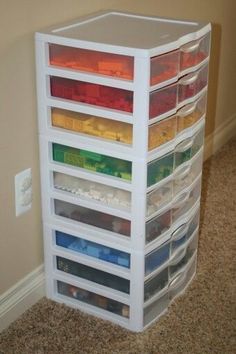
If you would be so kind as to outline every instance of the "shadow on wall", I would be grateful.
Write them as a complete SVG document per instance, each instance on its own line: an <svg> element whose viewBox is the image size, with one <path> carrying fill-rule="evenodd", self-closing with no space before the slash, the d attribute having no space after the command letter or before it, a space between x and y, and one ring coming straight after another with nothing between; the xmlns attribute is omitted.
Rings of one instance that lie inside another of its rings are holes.
<svg viewBox="0 0 236 354"><path fill-rule="evenodd" d="M217 102L217 96L219 76L220 55L221 41L221 26L218 24L212 23L211 47L210 56L211 54L210 61L209 72L208 95L206 121L205 135L207 136L213 133L215 129L216 106ZM213 141L212 139L211 144L209 151L211 156L213 150Z"/></svg>
<svg viewBox="0 0 236 354"><path fill-rule="evenodd" d="M215 129L216 108L217 104L217 98L219 75L220 56L221 40L221 26L218 24L212 23L211 45L210 58L209 74L208 87L208 93L207 106L206 119L205 136L211 136ZM209 162L204 164L204 171L202 183L201 207L200 226L200 231L205 215L205 208L206 200L208 189L208 183L210 175L211 165L211 159ZM208 156L211 156L214 151L214 139L209 139Z"/></svg>

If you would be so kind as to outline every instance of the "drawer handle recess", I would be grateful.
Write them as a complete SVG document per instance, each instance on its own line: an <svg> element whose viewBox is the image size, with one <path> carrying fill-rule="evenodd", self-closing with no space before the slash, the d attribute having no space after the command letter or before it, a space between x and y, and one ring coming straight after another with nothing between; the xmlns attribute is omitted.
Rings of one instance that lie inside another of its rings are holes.
<svg viewBox="0 0 236 354"><path fill-rule="evenodd" d="M183 117L184 117L191 114L192 113L193 113L196 108L197 102L191 104L189 104L180 109L177 113L178 116Z"/></svg>
<svg viewBox="0 0 236 354"><path fill-rule="evenodd" d="M189 53L194 51L199 47L201 40L199 40L197 41L188 43L184 45L180 48L181 51L185 53Z"/></svg>
<svg viewBox="0 0 236 354"><path fill-rule="evenodd" d="M186 274L183 270L181 273L177 274L175 278L173 279L169 285L169 290L173 290L177 287L181 285L183 283L184 283L186 276Z"/></svg>
<svg viewBox="0 0 236 354"><path fill-rule="evenodd" d="M184 168L179 171L176 171L178 172L174 175L174 179L178 180L182 179L188 175L191 169L191 164L186 165L188 166L184 166Z"/></svg>
<svg viewBox="0 0 236 354"><path fill-rule="evenodd" d="M182 78L179 82L180 85L189 85L193 83L197 80L199 73L198 71L197 73L195 73L188 75L187 76Z"/></svg>
<svg viewBox="0 0 236 354"><path fill-rule="evenodd" d="M184 224L182 225L172 234L171 241L178 241L180 239L187 233L189 226L188 224Z"/></svg>
<svg viewBox="0 0 236 354"><path fill-rule="evenodd" d="M182 194L175 199L173 203L173 208L175 208L173 209L178 208L187 201L190 195L191 191L187 191L189 192L186 192Z"/></svg>
<svg viewBox="0 0 236 354"><path fill-rule="evenodd" d="M187 246L186 246L178 252L173 254L174 255L170 258L170 262L169 264L170 266L174 266L180 262L184 257L186 254L187 250Z"/></svg>
<svg viewBox="0 0 236 354"><path fill-rule="evenodd" d="M195 137L192 138L188 139L187 139L183 141L183 142L178 145L177 146L175 152L183 152L192 147L193 143L194 143L194 139Z"/></svg>

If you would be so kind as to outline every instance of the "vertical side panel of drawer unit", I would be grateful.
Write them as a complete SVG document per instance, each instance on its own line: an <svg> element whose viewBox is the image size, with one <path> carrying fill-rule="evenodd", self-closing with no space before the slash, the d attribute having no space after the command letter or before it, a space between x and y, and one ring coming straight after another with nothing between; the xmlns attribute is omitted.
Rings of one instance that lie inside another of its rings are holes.
<svg viewBox="0 0 236 354"><path fill-rule="evenodd" d="M40 155L40 167L41 189L41 193L42 215L44 221L47 217L48 219L52 213L52 209L49 201L49 197L51 190L52 180L51 182L52 177L50 174L50 168L49 168L51 152L50 149L51 148L49 143L47 139L44 139L44 136L40 135L39 137Z"/></svg>
<svg viewBox="0 0 236 354"><path fill-rule="evenodd" d="M132 218L131 221L131 247L132 251L131 258L131 272L130 295L130 326L133 331L141 331L143 328L143 310L144 298L143 294L144 290L144 260L145 232L146 197L147 163L148 137L149 94L150 70L150 57L136 57L134 69L134 98L133 121L133 143L134 157L132 169L132 188L131 211Z"/></svg>
<svg viewBox="0 0 236 354"><path fill-rule="evenodd" d="M44 223L43 226L44 247L44 259L45 275L46 289L46 293L47 297L53 299L55 295L55 291L53 277L53 262L52 249L51 245L52 243L53 231L48 225Z"/></svg>
<svg viewBox="0 0 236 354"><path fill-rule="evenodd" d="M36 78L37 98L37 102L38 122L39 134L45 134L47 129L47 125L49 117L48 116L48 108L46 103L47 99L48 85L48 81L47 76L45 72L45 68L48 62L48 43L47 43L41 39L36 39L35 43L36 63Z"/></svg>

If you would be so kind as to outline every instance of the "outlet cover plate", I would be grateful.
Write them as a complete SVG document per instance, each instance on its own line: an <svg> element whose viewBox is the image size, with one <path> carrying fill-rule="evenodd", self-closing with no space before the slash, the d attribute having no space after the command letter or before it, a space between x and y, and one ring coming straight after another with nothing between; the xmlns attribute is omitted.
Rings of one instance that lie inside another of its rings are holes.
<svg viewBox="0 0 236 354"><path fill-rule="evenodd" d="M31 168L29 168L19 173L15 176L15 202L16 216L19 216L24 213L31 209L32 205L32 173Z"/></svg>

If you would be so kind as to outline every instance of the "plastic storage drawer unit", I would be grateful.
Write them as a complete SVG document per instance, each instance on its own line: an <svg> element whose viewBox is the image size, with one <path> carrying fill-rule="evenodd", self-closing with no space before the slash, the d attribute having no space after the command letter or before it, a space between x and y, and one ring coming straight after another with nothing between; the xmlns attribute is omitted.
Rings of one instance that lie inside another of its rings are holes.
<svg viewBox="0 0 236 354"><path fill-rule="evenodd" d="M202 164L207 97L211 26L207 23L150 17L114 11L106 11L80 18L75 22L52 27L36 34L36 57L40 158L46 282L47 297L112 322L130 330L138 332L143 330L167 311L169 304L183 292L193 278L196 268Z"/></svg>

